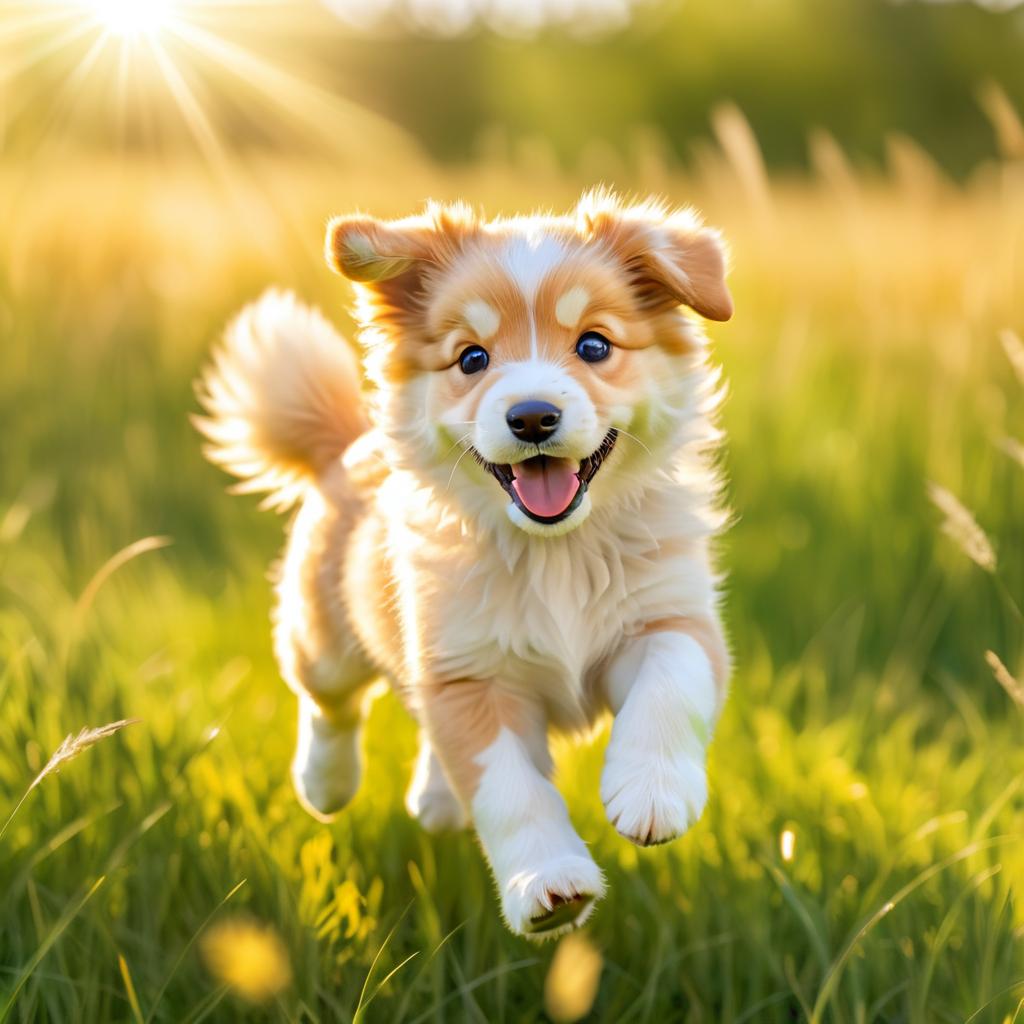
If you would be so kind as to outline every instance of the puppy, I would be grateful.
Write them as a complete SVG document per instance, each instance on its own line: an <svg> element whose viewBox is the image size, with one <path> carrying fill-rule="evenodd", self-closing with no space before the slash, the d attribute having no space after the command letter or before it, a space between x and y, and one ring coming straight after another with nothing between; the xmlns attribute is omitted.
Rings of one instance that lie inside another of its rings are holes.
<svg viewBox="0 0 1024 1024"><path fill-rule="evenodd" d="M687 311L724 321L732 314L722 242L692 214L598 192L585 195L571 215L482 220L466 206L430 204L422 215L386 223L360 214L331 220L326 242L327 263L353 283L369 391L350 348L318 313L276 290L241 312L199 384L207 455L280 510L298 504L276 586L275 649L284 679L299 697L298 743L292 771L299 798L311 813L325 820L352 799L360 780L359 736L368 685L382 674L392 682L421 727L407 807L429 830L474 826L495 877L505 920L517 934L548 938L583 922L604 890L603 878L551 781L548 731L582 731L607 709L614 716L600 790L609 821L626 839L643 846L672 841L699 818L707 796L705 753L724 695L730 661L717 614L718 583L708 546L724 523L712 459L717 376L708 368L704 333Z"/></svg>

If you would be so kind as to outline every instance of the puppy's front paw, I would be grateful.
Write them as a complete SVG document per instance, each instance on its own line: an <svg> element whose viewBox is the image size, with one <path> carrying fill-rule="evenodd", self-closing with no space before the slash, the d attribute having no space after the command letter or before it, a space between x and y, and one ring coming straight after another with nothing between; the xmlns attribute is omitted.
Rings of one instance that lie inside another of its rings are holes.
<svg viewBox="0 0 1024 1024"><path fill-rule="evenodd" d="M553 859L537 868L516 873L504 887L501 894L503 914L512 930L531 939L540 941L555 937L580 925L590 914L596 901L604 895L605 885L599 868L589 856L565 855Z"/></svg>
<svg viewBox="0 0 1024 1024"><path fill-rule="evenodd" d="M689 754L678 753L670 757L651 754L622 756L610 744L601 781L601 795L608 819L621 835L637 845L648 846L669 842L681 835L699 819L707 800L707 778L704 764Z"/></svg>

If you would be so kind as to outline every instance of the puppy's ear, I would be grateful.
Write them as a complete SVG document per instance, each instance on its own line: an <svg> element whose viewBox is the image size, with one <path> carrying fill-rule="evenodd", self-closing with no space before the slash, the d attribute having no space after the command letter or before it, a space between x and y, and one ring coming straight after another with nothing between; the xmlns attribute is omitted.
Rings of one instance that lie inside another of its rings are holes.
<svg viewBox="0 0 1024 1024"><path fill-rule="evenodd" d="M670 212L656 202L625 206L612 194L600 192L584 196L577 209L577 228L584 236L609 248L625 265L642 308L651 311L667 310L684 303L706 319L725 321L733 315L733 304L725 279L727 270L725 248L718 232L703 226L695 213L688 210Z"/></svg>
<svg viewBox="0 0 1024 1024"><path fill-rule="evenodd" d="M477 227L477 220L467 205L430 203L421 215L394 221L382 221L363 215L336 217L329 222L325 246L326 261L332 268L355 283L363 298L363 309L368 317L380 322L390 319L407 327L421 316L424 296L429 291L431 278L455 259Z"/></svg>
<svg viewBox="0 0 1024 1024"><path fill-rule="evenodd" d="M392 280L431 262L429 231L425 224L413 221L386 223L367 216L354 215L333 218L328 225L325 246L325 256L330 267L354 282L372 284Z"/></svg>

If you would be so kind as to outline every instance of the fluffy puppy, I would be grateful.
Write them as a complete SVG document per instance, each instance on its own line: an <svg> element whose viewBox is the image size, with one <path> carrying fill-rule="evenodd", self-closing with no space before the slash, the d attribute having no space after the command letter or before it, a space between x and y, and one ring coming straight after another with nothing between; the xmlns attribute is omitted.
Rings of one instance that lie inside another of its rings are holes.
<svg viewBox="0 0 1024 1024"><path fill-rule="evenodd" d="M607 709L614 717L600 785L609 821L627 839L642 846L674 840L699 818L707 796L705 753L724 694L730 664L716 609L718 583L708 545L724 523L711 456L717 376L708 369L704 333L683 307L716 321L732 315L721 241L692 214L598 192L585 195L572 213L484 221L465 206L429 205L423 214L389 223L357 215L331 220L325 245L329 265L353 282L369 389L365 395L353 352L322 317L286 293L270 292L236 318L200 385L207 455L279 509L298 503L277 585L276 652L284 678L299 697L298 744L292 771L299 798L313 814L326 819L353 798L360 779L359 735L368 683L386 675L420 724L420 747L406 806L430 830L473 823L494 874L505 919L517 934L548 937L582 922L605 889L602 877L550 780L549 729L582 731Z"/></svg>

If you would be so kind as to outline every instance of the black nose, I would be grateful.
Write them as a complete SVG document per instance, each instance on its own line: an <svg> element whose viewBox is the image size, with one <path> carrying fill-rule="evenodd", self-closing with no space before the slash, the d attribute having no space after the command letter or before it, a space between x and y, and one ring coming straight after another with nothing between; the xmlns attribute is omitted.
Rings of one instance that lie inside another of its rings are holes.
<svg viewBox="0 0 1024 1024"><path fill-rule="evenodd" d="M532 443L539 443L547 439L557 430L561 415L561 411L549 402L538 400L529 400L514 404L506 413L506 420L511 431L518 439Z"/></svg>

